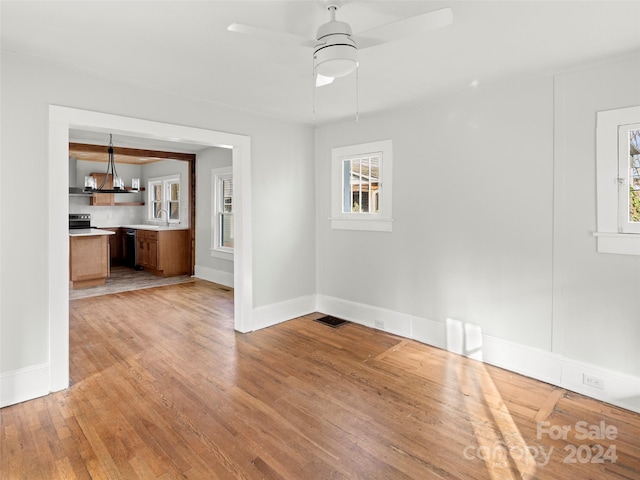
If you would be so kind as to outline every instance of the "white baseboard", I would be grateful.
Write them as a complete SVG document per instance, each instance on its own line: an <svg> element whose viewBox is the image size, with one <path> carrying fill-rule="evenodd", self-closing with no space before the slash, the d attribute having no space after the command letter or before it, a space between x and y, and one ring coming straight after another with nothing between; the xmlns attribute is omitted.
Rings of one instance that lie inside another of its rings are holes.
<svg viewBox="0 0 640 480"><path fill-rule="evenodd" d="M234 275L231 273L219 270L213 269L209 267L200 266L196 265L194 268L194 275L195 277L232 288L234 287Z"/></svg>
<svg viewBox="0 0 640 480"><path fill-rule="evenodd" d="M288 320L309 314L316 311L316 295L309 295L301 297L283 302L255 308L253 312L253 322L254 330L265 328Z"/></svg>
<svg viewBox="0 0 640 480"><path fill-rule="evenodd" d="M49 393L50 372L48 364L43 364L4 373L0 377L0 408L15 404L46 395Z"/></svg>
<svg viewBox="0 0 640 480"><path fill-rule="evenodd" d="M640 378L571 359L563 359L562 366L562 386L568 389L596 399L616 405L640 414ZM585 385L584 380L585 375L597 378L602 381L602 388Z"/></svg>
<svg viewBox="0 0 640 480"><path fill-rule="evenodd" d="M571 359L552 352L534 348L481 333L479 327L450 319L445 323L323 295L317 295L317 311L418 341L430 345L480 360L486 363L579 393L635 412L640 413L640 378ZM584 374L601 380L602 389L584 384ZM469 336L475 334L473 345L469 345ZM459 335L461 331L464 336L461 340L450 337Z"/></svg>

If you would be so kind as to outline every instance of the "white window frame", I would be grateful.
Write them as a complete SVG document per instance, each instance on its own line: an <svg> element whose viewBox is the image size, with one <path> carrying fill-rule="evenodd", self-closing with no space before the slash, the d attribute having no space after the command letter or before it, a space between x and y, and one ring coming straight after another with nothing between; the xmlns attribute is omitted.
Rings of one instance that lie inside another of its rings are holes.
<svg viewBox="0 0 640 480"><path fill-rule="evenodd" d="M233 171L231 166L227 167L211 169L212 214L211 215L211 243L210 252L211 256L228 260L233 260L233 255L234 249L229 247L221 246L220 239L221 228L220 228L222 204L222 181L228 178L233 179ZM235 202L235 194L233 197Z"/></svg>
<svg viewBox="0 0 640 480"><path fill-rule="evenodd" d="M392 215L393 151L392 140L379 141L336 148L332 149L331 172L331 216L330 220L332 229L380 231L391 232L393 219ZM379 172L379 208L377 213L343 212L343 160L353 157L363 157L379 155L380 159Z"/></svg>
<svg viewBox="0 0 640 480"><path fill-rule="evenodd" d="M623 179L628 178L628 173L621 172L621 149L619 145L622 131L632 125L640 123L640 106L597 112L597 126L596 130L597 140L596 156L597 188L597 230L594 234L597 238L597 251L601 253L640 255L640 233L625 232L620 223L622 215L621 210L621 190L628 189L628 183ZM628 152L626 152L626 169L628 172Z"/></svg>
<svg viewBox="0 0 640 480"><path fill-rule="evenodd" d="M149 178L147 182L147 217L149 222L163 224L167 222L170 224L177 224L181 223L182 203L182 198L183 194L180 174L176 174L174 175ZM153 203L151 197L153 193L153 185L160 184L162 185L162 192L161 209L167 211L165 219L163 215L161 218L155 218L153 214ZM178 219L172 219L169 218L170 189L172 184L177 183L180 185L180 191L178 203Z"/></svg>

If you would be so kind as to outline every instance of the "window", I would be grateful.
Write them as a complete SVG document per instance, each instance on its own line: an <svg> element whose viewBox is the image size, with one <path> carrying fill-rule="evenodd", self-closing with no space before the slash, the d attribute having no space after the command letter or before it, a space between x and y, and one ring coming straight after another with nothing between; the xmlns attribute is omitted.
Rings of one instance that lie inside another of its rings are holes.
<svg viewBox="0 0 640 480"><path fill-rule="evenodd" d="M618 181L619 187L619 231L623 233L640 233L640 124L636 124L619 126L618 143L619 167L618 165L619 173Z"/></svg>
<svg viewBox="0 0 640 480"><path fill-rule="evenodd" d="M343 191L343 206L342 213L362 213L366 214L379 212L379 192L380 180L379 175L380 157L377 153L372 155L352 157L342 159Z"/></svg>
<svg viewBox="0 0 640 480"><path fill-rule="evenodd" d="M180 223L180 175L152 178L148 182L148 218L152 221L166 221L169 223Z"/></svg>
<svg viewBox="0 0 640 480"><path fill-rule="evenodd" d="M638 152L640 136L640 106L597 112L597 232L593 235L597 237L598 252L640 255L640 179L639 175L640 163Z"/></svg>
<svg viewBox="0 0 640 480"><path fill-rule="evenodd" d="M212 169L212 240L211 255L229 259L229 255L233 253L234 243L234 217L233 184L232 167Z"/></svg>
<svg viewBox="0 0 640 480"><path fill-rule="evenodd" d="M386 231L392 231L392 144L391 140L382 141L337 148L332 150L332 209L331 226L335 229Z"/></svg>

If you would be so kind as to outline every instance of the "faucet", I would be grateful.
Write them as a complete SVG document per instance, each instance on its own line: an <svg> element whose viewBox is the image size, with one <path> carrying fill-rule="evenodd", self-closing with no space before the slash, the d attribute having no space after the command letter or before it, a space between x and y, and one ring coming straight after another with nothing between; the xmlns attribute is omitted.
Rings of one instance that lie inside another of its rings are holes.
<svg viewBox="0 0 640 480"><path fill-rule="evenodd" d="M157 213L157 218L160 219L161 219L161 213L164 212L165 212L166 216L165 215L166 221L166 226L169 227L169 215L167 210L165 209L160 209Z"/></svg>

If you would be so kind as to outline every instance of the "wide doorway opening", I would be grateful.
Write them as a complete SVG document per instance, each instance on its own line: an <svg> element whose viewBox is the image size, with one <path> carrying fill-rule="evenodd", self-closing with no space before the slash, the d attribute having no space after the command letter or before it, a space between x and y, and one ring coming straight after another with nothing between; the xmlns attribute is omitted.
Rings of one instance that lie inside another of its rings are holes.
<svg viewBox="0 0 640 480"><path fill-rule="evenodd" d="M232 153L232 164L234 183L234 229L235 237L233 275L234 293L234 328L242 333L252 330L251 233L250 140L247 136L197 128L56 106L50 106L49 117L49 227L50 234L48 276L49 281L50 355L50 391L62 390L69 385L69 243L68 217L69 211L69 183L68 172L70 131L77 130L128 136L154 141L169 142L230 149Z"/></svg>

